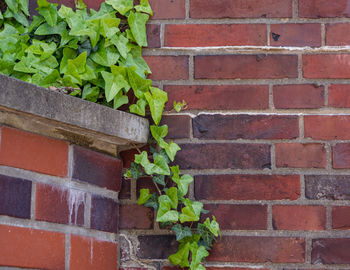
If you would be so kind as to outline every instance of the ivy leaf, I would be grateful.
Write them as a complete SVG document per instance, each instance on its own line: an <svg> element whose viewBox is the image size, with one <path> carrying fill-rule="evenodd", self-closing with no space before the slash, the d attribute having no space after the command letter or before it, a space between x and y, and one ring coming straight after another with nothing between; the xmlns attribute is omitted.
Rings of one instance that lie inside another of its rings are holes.
<svg viewBox="0 0 350 270"><path fill-rule="evenodd" d="M190 247L190 248L192 255L192 259L190 267L190 270L199 270L205 268L201 265L200 264L204 258L205 258L210 255L209 254L207 250L202 246L198 247L198 244L196 243L192 243Z"/></svg>
<svg viewBox="0 0 350 270"><path fill-rule="evenodd" d="M100 42L98 46L98 51L96 52L91 54L90 57L94 62L102 66L109 67L115 64L118 60L120 56L115 47L113 46L106 47L106 46L105 42Z"/></svg>
<svg viewBox="0 0 350 270"><path fill-rule="evenodd" d="M53 4L52 4L45 0L38 0L37 3L38 3L38 7L37 9L39 14L43 16L48 24L51 26L52 26L56 25L57 21L57 16L58 14L56 6Z"/></svg>
<svg viewBox="0 0 350 270"><path fill-rule="evenodd" d="M3 20L3 15L0 9L0 20ZM2 23L3 22L0 22L0 27Z"/></svg>
<svg viewBox="0 0 350 270"><path fill-rule="evenodd" d="M140 165L135 163L136 162L132 162L131 165L130 169L131 175L131 176L133 179L137 179L144 174L142 173Z"/></svg>
<svg viewBox="0 0 350 270"><path fill-rule="evenodd" d="M155 175L154 174L153 179L157 184L160 184L164 186L166 185L165 180L165 176L163 175Z"/></svg>
<svg viewBox="0 0 350 270"><path fill-rule="evenodd" d="M17 0L5 0L7 7L15 13L17 13L18 12L19 4Z"/></svg>
<svg viewBox="0 0 350 270"><path fill-rule="evenodd" d="M168 126L166 125L161 126L151 125L150 127L151 133L153 137L157 142L160 147L164 148L168 146L168 145L163 139L168 133Z"/></svg>
<svg viewBox="0 0 350 270"><path fill-rule="evenodd" d="M178 196L177 189L176 187L172 187L170 188L166 191L166 195L170 198L171 202L171 206L173 209L177 209L178 203Z"/></svg>
<svg viewBox="0 0 350 270"><path fill-rule="evenodd" d="M70 48L64 48L63 51L63 56L60 65L60 71L61 73L65 73L67 69L68 61L70 59L74 59L76 56L76 51Z"/></svg>
<svg viewBox="0 0 350 270"><path fill-rule="evenodd" d="M133 113L143 116L145 116L145 110L147 103L145 100L141 99L139 99L136 104L133 104L129 106L129 109L131 113Z"/></svg>
<svg viewBox="0 0 350 270"><path fill-rule="evenodd" d="M19 6L20 4L21 10L26 14L24 15L30 16L30 14L28 8L28 1L26 0L18 0L19 2Z"/></svg>
<svg viewBox="0 0 350 270"><path fill-rule="evenodd" d="M189 262L188 260L190 248L190 243L187 242L187 243L181 246L176 253L169 256L168 259L173 265L178 265L183 268L185 267L189 267Z"/></svg>
<svg viewBox="0 0 350 270"><path fill-rule="evenodd" d="M117 36L115 35L120 31L118 27L120 23L120 19L118 18L102 18L97 20L100 20L101 28L100 30L102 35L106 38L111 39L112 39Z"/></svg>
<svg viewBox="0 0 350 270"><path fill-rule="evenodd" d="M127 58L127 55L130 50L131 49L127 46L129 41L129 40L121 34L119 35L114 35L112 36L110 41L116 46L121 56L125 59Z"/></svg>
<svg viewBox="0 0 350 270"><path fill-rule="evenodd" d="M145 97L150 107L152 118L157 126L160 122L164 107L165 103L168 101L168 97L166 92L158 88L152 87L150 87L151 93L151 95L149 92L145 93Z"/></svg>
<svg viewBox="0 0 350 270"><path fill-rule="evenodd" d="M146 24L147 20L148 22L149 17L147 14L130 12L130 14L128 18L128 22L130 27L130 29L137 43L140 47L147 47L147 43Z"/></svg>
<svg viewBox="0 0 350 270"><path fill-rule="evenodd" d="M173 105L174 109L176 112L180 112L185 106L186 108L187 103L183 100L182 102L178 102L174 101Z"/></svg>
<svg viewBox="0 0 350 270"><path fill-rule="evenodd" d="M220 230L219 225L216 220L215 216L213 216L213 221L212 219L211 223L208 217L203 224L207 227L210 232L217 237L218 237L219 233L220 235Z"/></svg>
<svg viewBox="0 0 350 270"><path fill-rule="evenodd" d="M154 160L154 164L156 165L156 169L158 170L154 170L154 174L155 173L163 175L170 175L170 170L168 165L166 161L163 156L159 155L158 154Z"/></svg>
<svg viewBox="0 0 350 270"><path fill-rule="evenodd" d="M182 149L178 146L179 145L171 141L169 144L167 144L165 148L164 148L168 156L171 161L174 161L177 151L181 150Z"/></svg>
<svg viewBox="0 0 350 270"><path fill-rule="evenodd" d="M144 206L148 207L152 207L157 211L159 207L158 201L158 197L157 197L156 193L153 193L152 195L144 205Z"/></svg>
<svg viewBox="0 0 350 270"><path fill-rule="evenodd" d="M124 96L122 91L119 91L117 95L114 98L113 107L114 109L118 109L120 107L125 104L128 104L129 101L128 96L125 95Z"/></svg>
<svg viewBox="0 0 350 270"><path fill-rule="evenodd" d="M41 24L37 29L34 34L37 35L52 35L56 34L63 35L64 30L66 29L67 25L64 21L61 22L56 25L52 26L51 26L47 23Z"/></svg>
<svg viewBox="0 0 350 270"><path fill-rule="evenodd" d="M142 165L145 170L146 174L150 175L155 174L166 175L170 175L170 171L168 166L166 162L163 157L159 155L155 158L154 163L155 164L151 163L148 159L147 153L148 152L144 151L140 154L135 155L135 163Z"/></svg>
<svg viewBox="0 0 350 270"><path fill-rule="evenodd" d="M129 10L133 9L133 0L106 0L106 3L110 5L122 15L125 15Z"/></svg>
<svg viewBox="0 0 350 270"><path fill-rule="evenodd" d="M197 226L197 230L200 235L202 240L201 239L200 245L202 245L208 250L210 250L213 244L213 242L215 239L215 237L204 224L199 223Z"/></svg>
<svg viewBox="0 0 350 270"><path fill-rule="evenodd" d="M193 202L191 200L187 199L185 199L185 204L186 206L181 210L180 219L181 223L187 222L190 221L190 222L194 221L198 221L200 216L200 212L203 206L203 204L197 201Z"/></svg>
<svg viewBox="0 0 350 270"><path fill-rule="evenodd" d="M17 12L19 13L14 13L13 16L16 20L18 22L22 24L23 26L28 27L29 25L27 18L22 12Z"/></svg>
<svg viewBox="0 0 350 270"><path fill-rule="evenodd" d="M191 237L192 235L191 229L190 228L186 226L187 227L182 227L182 225L181 224L177 224L173 226L172 227L171 229L175 232L176 236L176 241L179 241L184 238L188 236Z"/></svg>
<svg viewBox="0 0 350 270"><path fill-rule="evenodd" d="M141 0L140 5L135 6L135 8L138 12L142 12L150 14L152 16L153 16L153 12L151 7L148 1L149 0Z"/></svg>
<svg viewBox="0 0 350 270"><path fill-rule="evenodd" d="M123 88L128 86L128 84L125 80L123 76L119 74L113 74L106 71L102 71L101 74L106 83L105 88L105 93L107 102L109 102L114 99L114 98L118 93Z"/></svg>
<svg viewBox="0 0 350 270"><path fill-rule="evenodd" d="M158 199L159 203L159 209L158 209L156 221L159 222L177 222L179 218L179 216L178 212L174 210L170 210L171 208L171 204L168 199L164 199L164 197L163 196L169 197L165 195L161 195Z"/></svg>
<svg viewBox="0 0 350 270"><path fill-rule="evenodd" d="M149 189L141 189L140 191L140 195L138 199L138 205L143 205L145 203L151 198L151 194L149 193Z"/></svg>
<svg viewBox="0 0 350 270"><path fill-rule="evenodd" d="M177 184L179 192L179 195L182 197L186 195L188 191L189 184L194 181L193 177L187 174L182 175L180 179L179 173L180 174L179 166L178 165L176 166L172 166L171 168L172 174L173 172L172 180Z"/></svg>
<svg viewBox="0 0 350 270"><path fill-rule="evenodd" d="M148 79L145 79L141 77L135 72L134 68L128 68L128 72L127 70L129 82L134 92L135 96L139 99L143 99L144 97L144 93L146 93L149 89L152 84L152 81Z"/></svg>
<svg viewBox="0 0 350 270"><path fill-rule="evenodd" d="M143 78L146 78L145 74L149 74L152 72L151 71L145 60L143 59L141 51L141 47L136 46L132 46L131 49L130 53L127 54L127 58L125 59L121 59L119 63L121 66L130 67L134 67L137 74Z"/></svg>
<svg viewBox="0 0 350 270"><path fill-rule="evenodd" d="M92 102L96 102L100 94L100 90L99 87L94 87L90 84L88 84L84 86L82 95L82 99L85 99Z"/></svg>

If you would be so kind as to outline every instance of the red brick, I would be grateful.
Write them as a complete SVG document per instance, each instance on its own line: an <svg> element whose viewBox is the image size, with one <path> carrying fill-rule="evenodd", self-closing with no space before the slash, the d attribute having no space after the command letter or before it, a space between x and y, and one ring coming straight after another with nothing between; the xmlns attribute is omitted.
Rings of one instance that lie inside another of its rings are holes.
<svg viewBox="0 0 350 270"><path fill-rule="evenodd" d="M267 230L267 206L263 205L241 205L219 204L206 204L204 207L205 209L210 211L210 213L203 216L202 221L203 221L208 217L215 216L220 225L221 230Z"/></svg>
<svg viewBox="0 0 350 270"><path fill-rule="evenodd" d="M348 23L337 23L333 24L326 24L326 45L331 46L345 46L350 44L350 29L349 31L350 24Z"/></svg>
<svg viewBox="0 0 350 270"><path fill-rule="evenodd" d="M350 195L348 191L350 190L350 180L349 176L345 175L305 175L305 194L306 198L314 200L325 200L323 199L332 200L350 200Z"/></svg>
<svg viewBox="0 0 350 270"><path fill-rule="evenodd" d="M297 67L297 56L293 55L214 55L210 56L196 56L194 60L195 74L195 79L267 79L290 78L297 78L298 74Z"/></svg>
<svg viewBox="0 0 350 270"><path fill-rule="evenodd" d="M267 29L266 25L260 24L182 24L178 25L173 24L165 26L165 46L172 47L194 47L217 46L229 46L250 45L263 46L267 44Z"/></svg>
<svg viewBox="0 0 350 270"><path fill-rule="evenodd" d="M313 264L322 262L324 264L350 264L350 255L349 251L350 247L350 238L328 238L326 239L314 239L312 242L312 252L311 256Z"/></svg>
<svg viewBox="0 0 350 270"><path fill-rule="evenodd" d="M330 17L330 18L337 17L349 17L350 13L350 9L349 8L350 4L350 0L336 0L338 1L330 0L299 0L299 17L313 18Z"/></svg>
<svg viewBox="0 0 350 270"><path fill-rule="evenodd" d="M155 15L151 18L153 19L184 19L186 15L185 4L185 0L151 0L149 1Z"/></svg>
<svg viewBox="0 0 350 270"><path fill-rule="evenodd" d="M119 207L118 202L114 200L109 198L102 197L97 195L93 195L91 199L91 228L94 229L113 233L117 233L118 231L119 211Z"/></svg>
<svg viewBox="0 0 350 270"><path fill-rule="evenodd" d="M131 180L127 179L126 180L123 176L122 180L122 184L121 191L119 193L119 199L131 199Z"/></svg>
<svg viewBox="0 0 350 270"><path fill-rule="evenodd" d="M10 226L0 225L0 265L17 267L54 270L65 270L65 235L61 233L51 232Z"/></svg>
<svg viewBox="0 0 350 270"><path fill-rule="evenodd" d="M321 46L321 24L276 24L271 26L271 46L307 46L314 47Z"/></svg>
<svg viewBox="0 0 350 270"><path fill-rule="evenodd" d="M292 17L292 1L288 0L281 1L271 0L223 0L219 1L205 0L190 0L190 17L195 18L264 18L269 18Z"/></svg>
<svg viewBox="0 0 350 270"><path fill-rule="evenodd" d="M235 236L224 236L220 241L216 243L210 253L210 255L207 260L209 261L226 262L248 262L261 263L265 262L282 263L300 263L305 261L305 240L300 238L272 237L257 237Z"/></svg>
<svg viewBox="0 0 350 270"><path fill-rule="evenodd" d="M301 85L277 85L273 87L274 104L275 108L282 109L305 109L320 108L324 106L324 87L322 86L304 84Z"/></svg>
<svg viewBox="0 0 350 270"><path fill-rule="evenodd" d="M148 46L150 48L158 48L161 46L160 39L160 25L158 24L148 24L146 28L147 32L147 36Z"/></svg>
<svg viewBox="0 0 350 270"><path fill-rule="evenodd" d="M82 226L84 225L84 212L86 196L84 192L76 190L63 188L58 186L54 186L45 184L36 184L36 199L35 203L36 211L35 216L36 220L46 221L55 223L70 224Z"/></svg>
<svg viewBox="0 0 350 270"><path fill-rule="evenodd" d="M348 143L340 143L333 146L333 168L337 169L341 169L350 168L350 144Z"/></svg>
<svg viewBox="0 0 350 270"><path fill-rule="evenodd" d="M133 205L120 205L119 212L120 210L119 228L122 229L152 229L153 227L153 210L149 208L143 206Z"/></svg>
<svg viewBox="0 0 350 270"><path fill-rule="evenodd" d="M350 85L333 85L329 86L328 95L328 103L330 107L343 108L349 108L350 106Z"/></svg>
<svg viewBox="0 0 350 270"><path fill-rule="evenodd" d="M73 151L73 168L72 177L73 179L85 182L115 191L120 191L121 185L122 170L123 162L116 158L109 156L105 154L98 153L81 147L74 146Z"/></svg>
<svg viewBox="0 0 350 270"><path fill-rule="evenodd" d="M288 205L274 205L272 209L273 217L273 226L275 230L308 230L315 231L322 230L326 229L326 208L322 206Z"/></svg>
<svg viewBox="0 0 350 270"><path fill-rule="evenodd" d="M286 143L280 143L275 145L275 150L276 166L279 167L307 168L326 168L326 151L323 144L316 144Z"/></svg>
<svg viewBox="0 0 350 270"><path fill-rule="evenodd" d="M278 175L216 175L212 176L195 176L195 195L197 199L216 200L297 200L300 196L300 183L299 176L295 175L284 176Z"/></svg>
<svg viewBox="0 0 350 270"><path fill-rule="evenodd" d="M306 78L321 78L328 79L326 78L335 79L346 79L350 77L350 54L327 54L329 55L323 54L325 55L303 55L303 76Z"/></svg>
<svg viewBox="0 0 350 270"><path fill-rule="evenodd" d="M122 159L123 163L123 168L130 168L131 164L134 160L135 154L139 154L138 150L136 148L132 148L132 149L125 150L120 152L119 154L121 159ZM147 146L145 146L140 148L141 151L149 151L149 147Z"/></svg>
<svg viewBox="0 0 350 270"><path fill-rule="evenodd" d="M349 230L350 228L350 206L334 206L332 210L332 228L334 229L345 230Z"/></svg>
<svg viewBox="0 0 350 270"><path fill-rule="evenodd" d="M187 101L187 110L220 110L243 109L267 109L269 106L269 99L268 86L258 85L187 85L183 86L177 85L168 85L163 88L168 94L169 101L166 106L166 110L171 110L173 102L183 100Z"/></svg>
<svg viewBox="0 0 350 270"><path fill-rule="evenodd" d="M298 129L299 125L297 116L286 116L244 115L208 115L202 114L193 119L193 129L194 137L201 139L231 140L234 139L293 139L299 136L299 131Z"/></svg>
<svg viewBox="0 0 350 270"><path fill-rule="evenodd" d="M150 193L156 193L157 191L155 186L151 177L141 177L136 181L137 197L139 197L141 188L142 189L149 189L150 191Z"/></svg>
<svg viewBox="0 0 350 270"><path fill-rule="evenodd" d="M161 125L165 124L168 125L168 133L167 138L172 139L189 138L190 136L191 122L191 117L187 115L164 115L162 118Z"/></svg>
<svg viewBox="0 0 350 270"><path fill-rule="evenodd" d="M143 259L167 259L171 254L176 253L178 247L178 243L173 235L139 235L138 238L139 244L139 248L137 251L137 257Z"/></svg>
<svg viewBox="0 0 350 270"><path fill-rule="evenodd" d="M84 237L75 235L71 235L70 260L70 270L111 270L118 269L118 248L116 243L104 241L99 240L88 237Z"/></svg>
<svg viewBox="0 0 350 270"><path fill-rule="evenodd" d="M189 73L188 56L143 56L153 73L148 77L153 80L175 80L188 79Z"/></svg>
<svg viewBox="0 0 350 270"><path fill-rule="evenodd" d="M68 151L68 143L50 138L37 135L19 130L6 127L1 127L0 164L51 175L59 176L63 177L67 175Z"/></svg>
<svg viewBox="0 0 350 270"><path fill-rule="evenodd" d="M319 115L321 116L305 116L304 119L305 133L305 137L309 137L314 139L325 140L332 140L336 139L341 140L341 139L346 140L350 139L350 116L325 116Z"/></svg>
<svg viewBox="0 0 350 270"><path fill-rule="evenodd" d="M270 146L266 144L252 144L210 143L204 144L184 144L180 145L182 150L178 153L174 162L184 169L259 169L268 168L271 166L270 155Z"/></svg>

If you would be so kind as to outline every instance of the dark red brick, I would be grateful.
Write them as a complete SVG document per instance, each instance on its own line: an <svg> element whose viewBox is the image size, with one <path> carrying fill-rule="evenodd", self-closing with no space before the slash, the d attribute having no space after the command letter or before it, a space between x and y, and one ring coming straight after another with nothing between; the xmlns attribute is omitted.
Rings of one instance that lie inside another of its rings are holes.
<svg viewBox="0 0 350 270"><path fill-rule="evenodd" d="M333 147L333 168L337 169L341 169L350 168L350 144L348 143L341 143L334 146Z"/></svg>
<svg viewBox="0 0 350 270"><path fill-rule="evenodd" d="M210 143L205 144L184 144L180 145L182 150L178 153L174 162L184 169L229 169L227 168L236 169L257 169L270 168L271 164L270 155L270 146L266 144L242 144L220 143L216 144Z"/></svg>
<svg viewBox="0 0 350 270"><path fill-rule="evenodd" d="M86 200L86 195L84 192L77 190L63 188L58 186L54 186L45 184L37 184L36 187L35 216L36 220L46 221L56 223L66 224L70 224L82 226L84 225L84 212Z"/></svg>
<svg viewBox="0 0 350 270"><path fill-rule="evenodd" d="M349 108L350 106L350 85L343 84L345 85L333 85L329 86L328 95L328 103L330 107L343 108Z"/></svg>
<svg viewBox="0 0 350 270"><path fill-rule="evenodd" d="M123 168L130 168L131 164L134 160L135 154L139 154L138 150L136 148L132 148L132 149L125 150L120 152L119 155L123 162ZM147 145L140 148L138 148L142 151L149 151L149 146Z"/></svg>
<svg viewBox="0 0 350 270"><path fill-rule="evenodd" d="M131 180L127 179L126 180L123 176L122 181L121 191L119 193L119 199L131 199Z"/></svg>
<svg viewBox="0 0 350 270"><path fill-rule="evenodd" d="M32 183L29 181L23 179L1 175L0 176L0 215L3 215L29 219L31 211L31 197Z"/></svg>
<svg viewBox="0 0 350 270"><path fill-rule="evenodd" d="M119 227L121 229L152 229L153 227L153 210L149 208L143 206L135 205L120 205L120 207L119 212L120 210Z"/></svg>
<svg viewBox="0 0 350 270"><path fill-rule="evenodd" d="M265 262L282 263L301 263L305 261L305 240L300 238L272 237L257 237L235 236L224 236L220 241L216 243L210 253L210 255L207 260L209 261L226 262L242 262L261 263Z"/></svg>
<svg viewBox="0 0 350 270"><path fill-rule="evenodd" d="M177 251L178 244L174 236L168 235L142 235L138 236L139 248L137 252L137 256L142 259L167 259L169 256Z"/></svg>
<svg viewBox="0 0 350 270"><path fill-rule="evenodd" d="M93 194L91 201L91 228L93 229L115 233L119 232L118 231L119 209L118 203L115 200L98 196Z"/></svg>
<svg viewBox="0 0 350 270"><path fill-rule="evenodd" d="M141 188L142 189L149 189L150 191L150 193L156 193L157 191L155 186L151 177L142 177L138 179L136 183L137 195L137 197L139 197Z"/></svg>
<svg viewBox="0 0 350 270"><path fill-rule="evenodd" d="M151 18L153 19L184 19L186 15L185 4L185 0L151 0L149 1L155 15Z"/></svg>
<svg viewBox="0 0 350 270"><path fill-rule="evenodd" d="M295 175L284 176L278 175L215 175L211 176L195 176L195 195L197 199L214 200L297 200L300 196L300 183L299 176Z"/></svg>
<svg viewBox="0 0 350 270"><path fill-rule="evenodd" d="M350 24L348 23L336 23L332 24L327 24L326 27L326 45L331 46L345 46L350 45L350 32L349 27L350 29Z"/></svg>
<svg viewBox="0 0 350 270"><path fill-rule="evenodd" d="M327 17L331 18L336 17L350 17L350 8L349 10L350 0L339 0L335 1L331 0L299 0L299 17L314 18L323 18Z"/></svg>
<svg viewBox="0 0 350 270"><path fill-rule="evenodd" d="M269 99L268 86L256 85L188 85L182 86L178 85L168 85L163 88L168 94L169 101L166 106L167 111L173 108L173 102L185 100L187 103L187 110L220 110L243 109L267 109L269 106Z"/></svg>
<svg viewBox="0 0 350 270"><path fill-rule="evenodd" d="M168 133L167 138L172 139L190 138L191 121L191 117L187 115L164 115L161 121L161 125L165 124L168 125Z"/></svg>
<svg viewBox="0 0 350 270"><path fill-rule="evenodd" d="M267 206L263 205L242 205L220 204L206 204L204 207L205 209L210 211L210 213L202 217L202 222L208 217L215 216L220 225L220 230L267 230Z"/></svg>
<svg viewBox="0 0 350 270"><path fill-rule="evenodd" d="M205 0L190 0L190 17L195 18L264 18L273 18L292 17L292 1L288 0L283 1L269 0L223 0L219 1Z"/></svg>
<svg viewBox="0 0 350 270"><path fill-rule="evenodd" d="M189 71L188 56L144 56L144 58L147 63L152 71L152 74L148 77L153 80L177 80L188 79L189 75Z"/></svg>
<svg viewBox="0 0 350 270"><path fill-rule="evenodd" d="M346 79L350 77L350 54L317 54L315 55L303 55L303 76L306 78L313 78L328 79L326 78L335 79Z"/></svg>
<svg viewBox="0 0 350 270"><path fill-rule="evenodd" d="M161 46L160 39L160 25L158 24L148 24L146 28L147 32L147 36L148 46L150 48L158 48Z"/></svg>
<svg viewBox="0 0 350 270"><path fill-rule="evenodd" d="M305 84L300 85L277 85L273 87L274 104L275 108L280 109L307 109L320 108L324 106L324 87L322 86L311 85Z"/></svg>
<svg viewBox="0 0 350 270"><path fill-rule="evenodd" d="M267 29L266 25L260 24L181 24L177 25L175 24L165 25L164 41L164 45L168 47L195 47L218 46L238 46L242 45L261 46L265 46L267 43Z"/></svg>
<svg viewBox="0 0 350 270"><path fill-rule="evenodd" d="M208 115L202 114L193 119L193 127L194 137L202 139L230 140L235 139L293 139L299 137L299 121L297 116L276 116L254 115Z"/></svg>
<svg viewBox="0 0 350 270"><path fill-rule="evenodd" d="M314 47L321 46L321 24L276 24L271 26L271 45L274 46L300 46L298 47L307 46Z"/></svg>
<svg viewBox="0 0 350 270"><path fill-rule="evenodd" d="M317 231L326 229L326 208L322 206L295 205L294 205L273 205L273 225L274 229L279 230L306 230Z"/></svg>
<svg viewBox="0 0 350 270"><path fill-rule="evenodd" d="M333 229L344 230L349 230L350 228L350 206L334 206L332 210L332 227Z"/></svg>
<svg viewBox="0 0 350 270"><path fill-rule="evenodd" d="M276 166L279 167L305 168L325 168L327 163L326 158L326 151L324 145L320 144L312 143L307 144L295 143L279 143L275 145L275 150Z"/></svg>
<svg viewBox="0 0 350 270"><path fill-rule="evenodd" d="M306 191L305 192L306 198L314 200L324 199L333 200L350 200L350 192L349 194L350 186L350 176L344 175L309 175L305 177L305 187Z"/></svg>
<svg viewBox="0 0 350 270"><path fill-rule="evenodd" d="M346 264L350 263L350 255L349 251L350 247L350 238L328 238L326 239L314 239L312 242L312 263L314 264L318 263L327 264Z"/></svg>
<svg viewBox="0 0 350 270"><path fill-rule="evenodd" d="M85 182L115 191L120 191L121 186L122 168L122 161L116 158L112 157L86 149L80 147L74 146L73 151L73 171L72 175L73 179Z"/></svg>
<svg viewBox="0 0 350 270"><path fill-rule="evenodd" d="M195 56L194 62L195 72L195 78L198 79L266 79L291 78L297 78L298 74L297 67L297 56L293 55L212 55L210 56Z"/></svg>

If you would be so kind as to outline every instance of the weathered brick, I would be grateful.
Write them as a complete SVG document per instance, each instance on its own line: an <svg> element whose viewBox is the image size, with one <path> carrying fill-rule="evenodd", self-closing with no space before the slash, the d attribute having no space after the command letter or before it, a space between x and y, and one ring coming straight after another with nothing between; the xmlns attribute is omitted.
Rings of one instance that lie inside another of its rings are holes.
<svg viewBox="0 0 350 270"><path fill-rule="evenodd" d="M266 79L291 78L297 78L298 74L297 69L297 56L293 55L212 55L210 56L195 56L194 62L195 72L195 78L198 79Z"/></svg>
<svg viewBox="0 0 350 270"><path fill-rule="evenodd" d="M151 194L157 192L156 188L151 177L141 177L136 181L137 197L139 197L141 188L142 189L149 189Z"/></svg>
<svg viewBox="0 0 350 270"><path fill-rule="evenodd" d="M320 144L312 143L307 144L295 143L279 143L275 145L275 150L276 166L279 167L307 168L326 168L326 151L324 145Z"/></svg>
<svg viewBox="0 0 350 270"><path fill-rule="evenodd" d="M205 176L195 176L195 196L197 199L216 200L297 200L300 196L300 183L299 176L295 175L289 175L285 176L277 175L221 175Z"/></svg>
<svg viewBox="0 0 350 270"><path fill-rule="evenodd" d="M190 136L191 122L191 117L187 115L164 115L161 121L161 125L165 124L168 125L168 133L167 138L172 139L189 138Z"/></svg>
<svg viewBox="0 0 350 270"><path fill-rule="evenodd" d="M99 153L80 147L74 146L73 151L73 170L72 175L73 179L85 182L115 191L120 191L121 186L122 168L122 161L116 158L103 154Z"/></svg>
<svg viewBox="0 0 350 270"><path fill-rule="evenodd" d="M158 24L148 24L146 28L147 34L148 47L151 48L158 48L161 46L160 39L160 25Z"/></svg>
<svg viewBox="0 0 350 270"><path fill-rule="evenodd" d="M118 203L114 200L107 198L101 197L93 194L91 201L91 228L93 229L110 232L114 233L118 232L119 208Z"/></svg>
<svg viewBox="0 0 350 270"><path fill-rule="evenodd" d="M32 183L29 181L23 179L0 175L0 215L4 215L16 217L21 218L30 218L31 208L31 197Z"/></svg>
<svg viewBox="0 0 350 270"><path fill-rule="evenodd" d="M131 164L134 160L135 154L139 154L138 150L136 148L132 148L132 149L125 150L120 152L119 154L121 159L122 159L123 163L123 168L130 168ZM147 146L145 146L140 148L141 151L149 151L149 147Z"/></svg>
<svg viewBox="0 0 350 270"><path fill-rule="evenodd" d="M303 55L303 75L305 78L336 79L346 79L350 77L350 54L318 54L313 55Z"/></svg>
<svg viewBox="0 0 350 270"><path fill-rule="evenodd" d="M326 24L326 45L331 46L345 46L350 45L350 29L349 31L350 24L348 23L335 23L331 24Z"/></svg>
<svg viewBox="0 0 350 270"><path fill-rule="evenodd" d="M155 15L151 18L153 19L184 19L186 15L185 4L185 0L151 0L149 1Z"/></svg>
<svg viewBox="0 0 350 270"><path fill-rule="evenodd" d="M306 198L316 200L322 199L337 200L350 200L350 192L349 194L350 186L350 176L344 175L309 175L305 177L305 187L306 191L305 192Z"/></svg>
<svg viewBox="0 0 350 270"><path fill-rule="evenodd" d="M228 262L259 262L288 263L301 263L305 261L305 240L300 238L272 237L257 237L235 236L224 236L219 242L214 245L207 260L209 261Z"/></svg>
<svg viewBox="0 0 350 270"><path fill-rule="evenodd" d="M168 85L163 88L168 94L169 101L166 106L167 111L173 108L173 102L185 100L187 103L187 110L219 110L242 109L267 109L269 106L269 99L268 86L256 85L188 85L183 86L177 85Z"/></svg>
<svg viewBox="0 0 350 270"><path fill-rule="evenodd" d="M116 243L105 241L98 240L93 238L74 235L71 235L70 246L70 257L69 261L71 270L111 270L118 269L118 248Z"/></svg>
<svg viewBox="0 0 350 270"><path fill-rule="evenodd" d="M273 87L273 92L274 104L275 108L280 109L305 109L320 108L324 106L324 87L320 86L305 84L300 85L277 85Z"/></svg>
<svg viewBox="0 0 350 270"><path fill-rule="evenodd" d="M304 121L305 137L309 137L314 139L325 140L346 140L350 139L350 116L342 115L329 116L325 115L321 115L317 116L305 116Z"/></svg>
<svg viewBox="0 0 350 270"><path fill-rule="evenodd" d="M65 235L61 233L30 229L10 226L0 225L0 244L1 250L0 265L17 267L54 270L65 269Z"/></svg>
<svg viewBox="0 0 350 270"><path fill-rule="evenodd" d="M335 1L331 0L299 0L299 17L314 18L331 17L329 18L338 17L350 17L350 12L349 8L350 0L339 0Z"/></svg>
<svg viewBox="0 0 350 270"><path fill-rule="evenodd" d="M288 0L283 1L269 0L223 0L219 1L205 0L190 0L190 17L195 18L264 18L273 18L292 17L292 1Z"/></svg>
<svg viewBox="0 0 350 270"><path fill-rule="evenodd" d="M312 24L277 24L271 25L271 46L307 46L314 47L321 46L321 24Z"/></svg>
<svg viewBox="0 0 350 270"><path fill-rule="evenodd" d="M202 114L193 119L193 127L194 137L202 139L230 140L233 139L293 139L299 136L298 120L298 116L277 116L255 115L208 115Z"/></svg>
<svg viewBox="0 0 350 270"><path fill-rule="evenodd" d="M334 229L345 230L349 230L350 228L350 206L334 206L332 210L332 228Z"/></svg>
<svg viewBox="0 0 350 270"><path fill-rule="evenodd" d="M153 80L177 80L188 79L189 71L188 56L144 56L144 58L147 63L152 71L152 74L148 77Z"/></svg>
<svg viewBox="0 0 350 270"><path fill-rule="evenodd" d="M263 46L267 44L267 30L266 25L260 24L187 24L171 24L165 26L164 40L164 45L170 47L194 47L217 46L241 46L239 45Z"/></svg>
<svg viewBox="0 0 350 270"><path fill-rule="evenodd" d="M149 208L143 206L135 205L120 205L120 207L119 212L120 210L119 227L121 229L152 229L153 227L153 210Z"/></svg>
<svg viewBox="0 0 350 270"><path fill-rule="evenodd" d="M130 199L131 197L131 180L125 179L124 177L122 178L122 182L121 191L119 193L119 199Z"/></svg>
<svg viewBox="0 0 350 270"><path fill-rule="evenodd" d="M139 248L137 252L137 256L142 259L167 259L169 256L177 251L178 244L174 236L168 235L142 235L138 236Z"/></svg>
<svg viewBox="0 0 350 270"><path fill-rule="evenodd" d="M350 106L350 85L343 84L345 85L333 85L329 86L328 95L328 103L330 107L343 108L349 108Z"/></svg>
<svg viewBox="0 0 350 270"><path fill-rule="evenodd" d="M51 175L59 176L63 177L67 175L68 153L68 143L54 139L15 129L6 127L1 127L1 134L0 159L0 164Z"/></svg>
<svg viewBox="0 0 350 270"><path fill-rule="evenodd" d="M341 144L337 144L332 148L333 150L333 168L337 169L341 169L350 168L350 144L348 143L339 143Z"/></svg>
<svg viewBox="0 0 350 270"><path fill-rule="evenodd" d="M50 222L66 224L70 224L82 226L84 225L84 211L86 199L86 196L84 192L77 190L63 188L58 186L54 186L45 184L37 184L36 187L35 216L36 220L46 221Z"/></svg>
<svg viewBox="0 0 350 270"><path fill-rule="evenodd" d="M295 205L294 205L274 205L272 209L273 217L273 226L275 230L308 230L317 231L326 229L326 208L322 206Z"/></svg>
<svg viewBox="0 0 350 270"><path fill-rule="evenodd" d="M202 217L202 223L208 217L215 216L217 220L220 225L221 230L267 230L267 205L243 205L221 204L206 204L203 208L210 211L210 213Z"/></svg>
<svg viewBox="0 0 350 270"><path fill-rule="evenodd" d="M350 263L350 255L349 251L350 247L350 238L328 238L326 239L314 239L312 242L312 263L314 264L318 263L327 264L346 264Z"/></svg>
<svg viewBox="0 0 350 270"><path fill-rule="evenodd" d="M182 150L178 153L175 161L182 169L225 169L229 168L234 169L259 169L268 168L271 166L270 153L270 146L266 144L243 144L219 143L217 144L211 143L205 144L184 144L180 145Z"/></svg>

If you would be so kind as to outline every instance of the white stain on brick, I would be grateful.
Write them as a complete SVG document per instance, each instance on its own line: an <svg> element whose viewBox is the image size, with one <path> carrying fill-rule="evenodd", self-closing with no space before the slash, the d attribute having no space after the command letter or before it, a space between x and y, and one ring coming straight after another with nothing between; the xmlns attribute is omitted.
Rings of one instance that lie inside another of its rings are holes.
<svg viewBox="0 0 350 270"><path fill-rule="evenodd" d="M85 193L81 191L72 189L70 190L68 190L68 196L67 201L68 199L69 215L69 225L70 223L71 225L73 220L75 222L72 224L76 225L77 225L78 213L79 208L82 204L85 208ZM74 216L74 220L73 219L73 214Z"/></svg>

